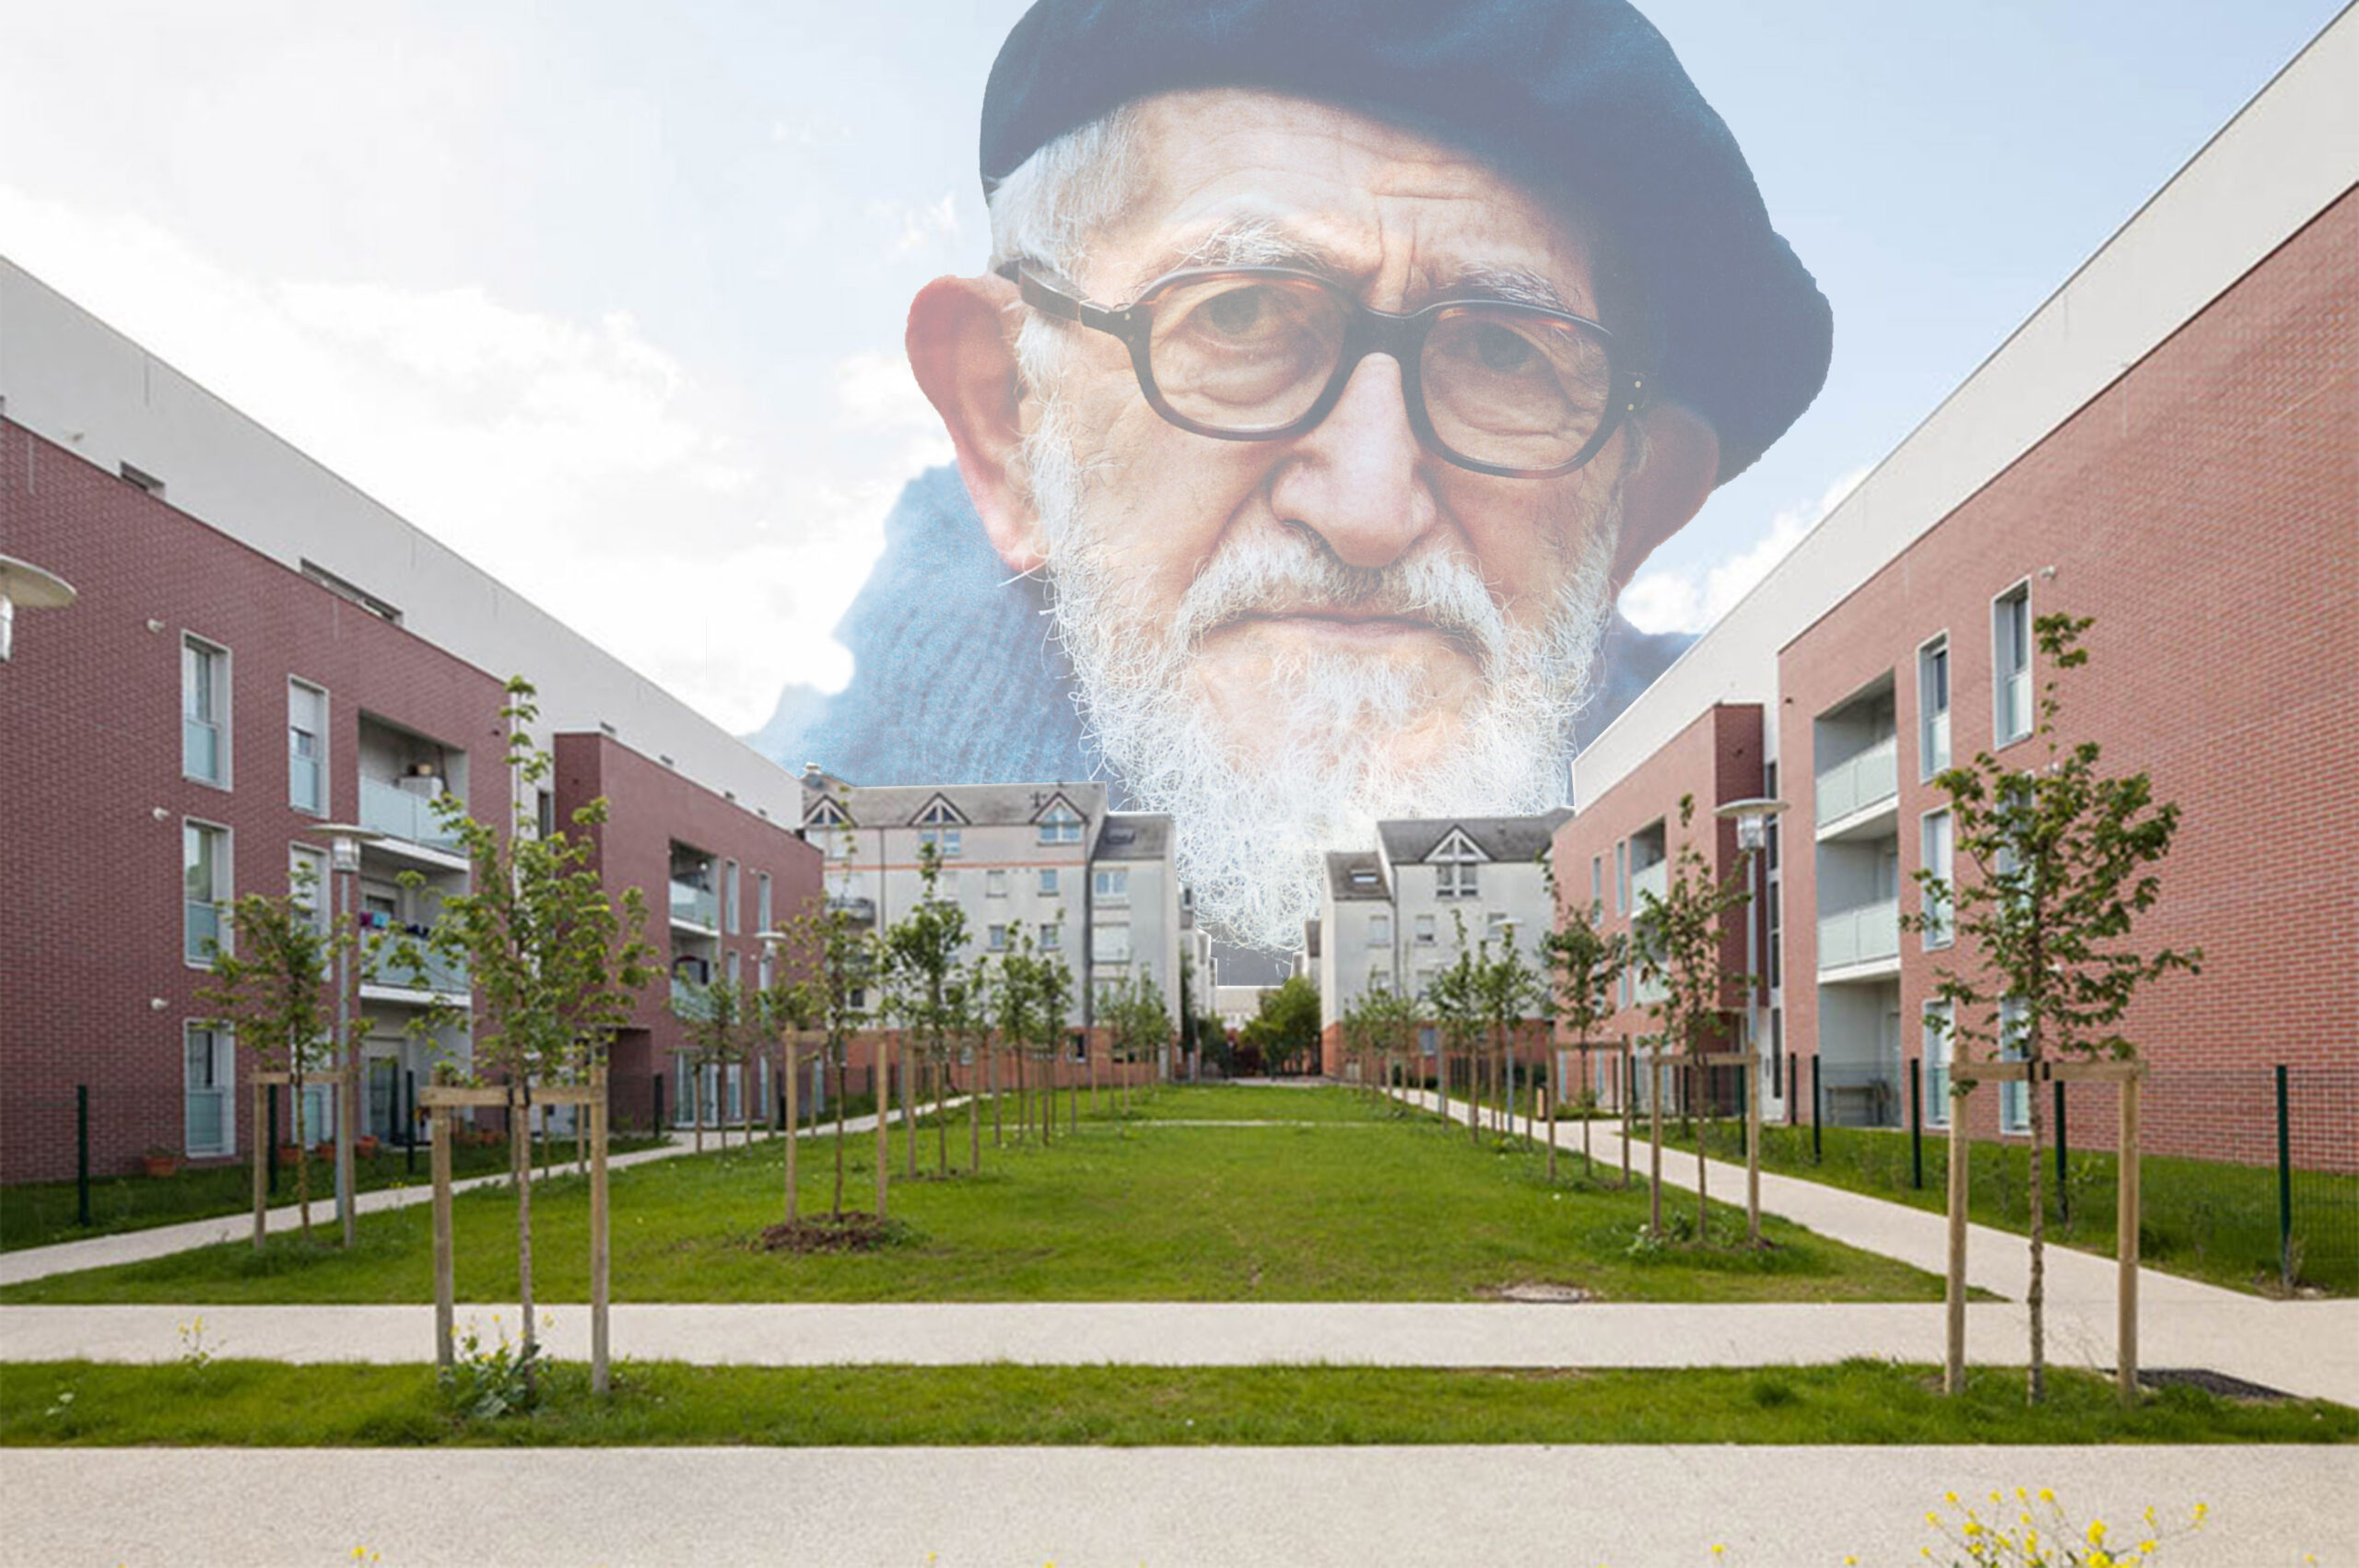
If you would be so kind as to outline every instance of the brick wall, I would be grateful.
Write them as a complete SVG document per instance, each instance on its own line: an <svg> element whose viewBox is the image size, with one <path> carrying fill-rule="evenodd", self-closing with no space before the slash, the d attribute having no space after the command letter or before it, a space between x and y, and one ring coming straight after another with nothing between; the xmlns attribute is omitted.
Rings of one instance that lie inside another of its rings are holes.
<svg viewBox="0 0 2359 1568"><path fill-rule="evenodd" d="M2202 947L2204 974L2166 978L2136 1005L2123 1025L2158 1073L2145 1115L2149 1150L2239 1160L2273 1148L2273 1127L2253 1127L2270 1063L2324 1073L2359 1060L2359 1018L2350 1005L2359 914L2352 876L2359 848L2359 193L2340 201L1780 653L1780 773L1799 823L1811 820L1813 719L1884 673L1895 677L1899 766L1898 839L1904 878L1919 868L1919 817L1942 801L1919 777L1916 649L1943 630L1951 641L1953 756L1966 760L1993 741L1991 598L2027 578L2033 612L2094 616L2087 666L2064 677L2064 736L2100 742L2106 772L2151 771L2156 794L2183 812L2158 906L2138 925L2139 944ZM1796 1050L1814 1038L1815 893L1807 833L1794 834L1786 861L1787 1020ZM1914 1057L1934 967L1964 954L1930 955L1902 935L1901 1046ZM2297 1117L2303 1164L2353 1164L2359 1121ZM2110 1093L2073 1094L2073 1141L2095 1148L2114 1137ZM1996 1094L1980 1094L1971 1126L1995 1130ZM2018 766L2039 755L2028 741L2000 754Z"/></svg>

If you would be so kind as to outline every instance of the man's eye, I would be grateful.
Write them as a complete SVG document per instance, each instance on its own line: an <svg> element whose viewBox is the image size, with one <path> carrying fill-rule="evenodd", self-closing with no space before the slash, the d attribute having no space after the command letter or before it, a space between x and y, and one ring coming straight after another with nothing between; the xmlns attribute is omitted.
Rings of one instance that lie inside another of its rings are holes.
<svg viewBox="0 0 2359 1568"><path fill-rule="evenodd" d="M1220 336L1238 338L1262 337L1280 328L1279 314L1270 289L1257 286L1226 290L1200 305L1194 314L1200 326Z"/></svg>
<svg viewBox="0 0 2359 1568"><path fill-rule="evenodd" d="M1536 368L1541 357L1533 345L1522 336L1503 326L1485 322L1470 334L1468 349L1472 357L1485 370L1499 374L1523 374Z"/></svg>

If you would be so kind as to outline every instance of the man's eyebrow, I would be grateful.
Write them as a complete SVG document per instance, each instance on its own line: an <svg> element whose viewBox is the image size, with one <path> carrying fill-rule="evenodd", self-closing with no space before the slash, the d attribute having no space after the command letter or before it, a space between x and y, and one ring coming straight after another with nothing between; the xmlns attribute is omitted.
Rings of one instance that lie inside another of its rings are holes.
<svg viewBox="0 0 2359 1568"><path fill-rule="evenodd" d="M1440 298L1484 298L1584 316L1592 313L1576 309L1546 276L1531 269L1509 264L1472 262L1457 267L1438 284Z"/></svg>
<svg viewBox="0 0 2359 1568"><path fill-rule="evenodd" d="M1287 267L1342 278L1345 272L1332 252L1267 218L1236 218L1221 225L1190 246L1171 248L1156 256L1131 280L1130 295L1133 297L1160 276L1181 269L1256 266Z"/></svg>

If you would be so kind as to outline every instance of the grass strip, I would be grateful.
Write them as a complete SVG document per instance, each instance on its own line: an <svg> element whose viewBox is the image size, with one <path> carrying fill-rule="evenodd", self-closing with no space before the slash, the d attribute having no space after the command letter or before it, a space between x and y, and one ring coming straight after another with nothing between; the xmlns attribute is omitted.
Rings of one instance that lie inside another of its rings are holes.
<svg viewBox="0 0 2359 1568"><path fill-rule="evenodd" d="M2275 1168L2149 1153L2141 1155L2141 1263L2226 1287L2272 1295L2283 1294L2279 1252L2279 1193ZM1824 1160L1814 1160L1810 1127L1765 1127L1762 1168L1938 1212L1946 1211L1947 1129L1928 1128L1923 1138L1923 1186L1917 1187L1909 1137L1905 1130L1826 1127L1820 1130ZM2359 1174L2298 1170L2293 1173L2296 1285L2337 1295L2359 1294ZM2063 1184L2055 1181L2052 1147L2046 1153L2049 1239L2110 1258L2117 1240L2118 1157L2109 1149L2071 1149ZM1969 1175L1969 1212L1975 1223L2021 1235L2028 1232L2028 1143L1974 1142ZM1741 1125L1704 1123L1708 1153L1733 1164L1743 1163ZM1666 1125L1665 1144L1692 1150L1695 1141Z"/></svg>
<svg viewBox="0 0 2359 1568"><path fill-rule="evenodd" d="M323 1446L509 1445L1327 1445L1473 1444L1846 1444L2348 1443L2359 1440L2359 1411L2320 1400L2235 1400L2180 1386L2158 1390L2125 1411L2107 1379L2083 1372L2053 1372L2049 1403L2026 1409L2019 1370L1977 1368L1963 1397L1943 1398L1935 1368L1860 1360L1830 1366L1763 1369L1545 1371L1310 1367L1039 1367L1005 1364L798 1368L701 1367L675 1363L622 1363L610 1401L593 1400L582 1365L560 1363L545 1370L545 1402L530 1413L487 1421L454 1416L428 1367L227 1361L156 1367L81 1362L11 1363L0 1387L0 1445Z"/></svg>
<svg viewBox="0 0 2359 1568"><path fill-rule="evenodd" d="M1137 1096L1137 1116L1084 1115L1079 1131L1019 1144L1011 1107L1004 1147L993 1147L986 1118L981 1172L963 1175L967 1128L957 1119L945 1141L920 1129L920 1164L930 1171L947 1142L951 1176L900 1180L904 1145L896 1133L890 1213L902 1228L898 1246L860 1255L788 1255L761 1250L756 1238L783 1218L781 1151L776 1141L631 1166L613 1176L613 1290L623 1302L1147 1301L1467 1301L1519 1285L1563 1285L1617 1301L1933 1301L1942 1293L1939 1277L1770 1218L1765 1250L1744 1246L1742 1211L1717 1206L1712 1246L1642 1245L1648 1197L1604 1169L1584 1181L1579 1156L1559 1156L1560 1181L1551 1187L1537 1149L1474 1141L1463 1129L1343 1089L1169 1088ZM424 1207L363 1217L354 1250L278 1236L260 1254L242 1242L20 1283L0 1293L8 1303L296 1304L423 1303L432 1299L430 1214ZM516 1296L513 1196L502 1187L463 1195L454 1205L459 1299L490 1303ZM587 1184L562 1176L534 1188L535 1294L546 1303L587 1301ZM803 1213L826 1213L833 1199L834 1141L806 1142L801 1163ZM861 1133L845 1146L846 1198L856 1208L873 1193L874 1138ZM1693 1198L1679 1193L1666 1206L1673 1216L1693 1213Z"/></svg>

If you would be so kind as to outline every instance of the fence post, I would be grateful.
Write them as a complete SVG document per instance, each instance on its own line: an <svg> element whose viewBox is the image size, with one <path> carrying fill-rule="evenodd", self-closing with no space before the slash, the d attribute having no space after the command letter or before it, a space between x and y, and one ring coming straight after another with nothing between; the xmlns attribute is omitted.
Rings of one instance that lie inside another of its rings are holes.
<svg viewBox="0 0 2359 1568"><path fill-rule="evenodd" d="M1912 1168L1912 1188L1921 1191L1924 1186L1921 1089L1921 1058L1912 1057L1907 1060L1909 1115Z"/></svg>
<svg viewBox="0 0 2359 1568"><path fill-rule="evenodd" d="M1813 1105L1812 1133L1813 1164L1823 1164L1823 1089L1820 1071L1821 1057L1815 1050L1812 1057L1811 1082Z"/></svg>
<svg viewBox="0 0 2359 1568"><path fill-rule="evenodd" d="M2069 1141L2066 1106L2066 1082L2059 1078L2053 1082L2056 1138L2055 1155L2055 1186L2060 1219L2070 1221L2070 1190L2067 1179Z"/></svg>
<svg viewBox="0 0 2359 1568"><path fill-rule="evenodd" d="M402 1080L403 1089L400 1115L404 1146L405 1176L414 1174L417 1140L417 1099L414 1070L405 1070Z"/></svg>
<svg viewBox="0 0 2359 1568"><path fill-rule="evenodd" d="M655 1137L660 1139L663 1136L664 1121L664 1075L659 1071L651 1075L652 1086L652 1123L651 1130Z"/></svg>
<svg viewBox="0 0 2359 1568"><path fill-rule="evenodd" d="M85 1229L92 1225L89 1174L88 1090L87 1084L76 1084L76 1107L77 1158L76 1173L77 1224Z"/></svg>
<svg viewBox="0 0 2359 1568"><path fill-rule="evenodd" d="M266 1088L268 1145L266 1157L268 1191L275 1196L278 1187L280 1132L278 1086L273 1083Z"/></svg>
<svg viewBox="0 0 2359 1568"><path fill-rule="evenodd" d="M2277 1151L2281 1278L2282 1288L2290 1295L2294 1281L2292 1252L2293 1214L2292 1200L2288 1066L2281 1062L2274 1067Z"/></svg>

